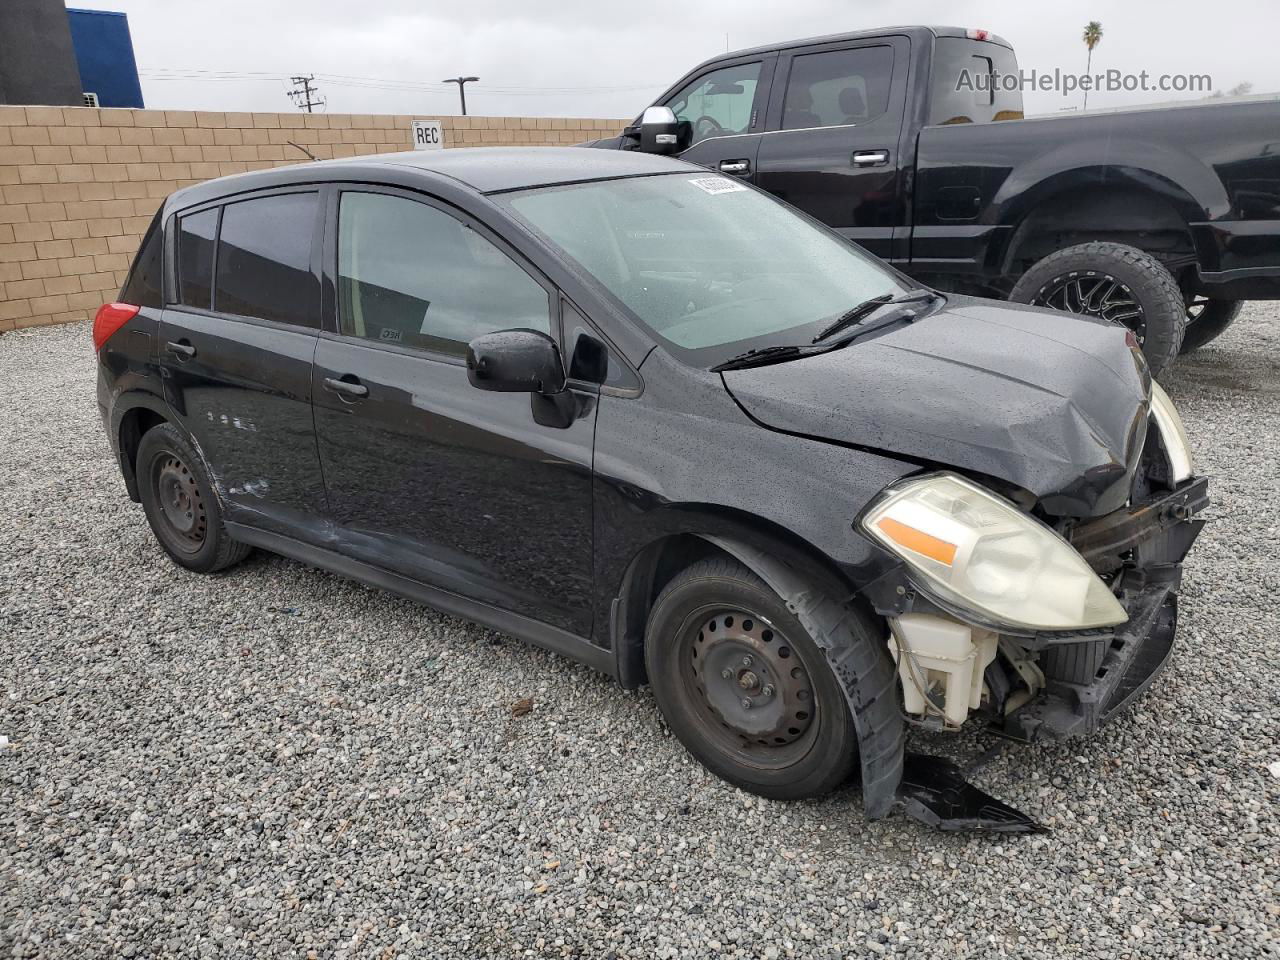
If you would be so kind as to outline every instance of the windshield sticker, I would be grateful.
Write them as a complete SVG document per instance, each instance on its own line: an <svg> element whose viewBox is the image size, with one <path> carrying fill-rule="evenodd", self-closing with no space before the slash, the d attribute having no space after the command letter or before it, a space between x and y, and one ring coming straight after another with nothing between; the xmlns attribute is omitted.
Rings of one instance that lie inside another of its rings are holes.
<svg viewBox="0 0 1280 960"><path fill-rule="evenodd" d="M713 195L735 192L746 191L747 188L743 185L722 177L711 176L693 178L687 181L707 193Z"/></svg>

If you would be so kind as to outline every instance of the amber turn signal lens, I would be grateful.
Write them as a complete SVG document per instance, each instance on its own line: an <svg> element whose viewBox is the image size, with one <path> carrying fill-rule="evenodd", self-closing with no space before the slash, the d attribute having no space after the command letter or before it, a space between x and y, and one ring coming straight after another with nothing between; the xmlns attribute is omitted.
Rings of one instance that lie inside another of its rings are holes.
<svg viewBox="0 0 1280 960"><path fill-rule="evenodd" d="M926 533L890 517L882 517L876 525L889 537L900 546L949 566L953 564L957 550L956 545Z"/></svg>

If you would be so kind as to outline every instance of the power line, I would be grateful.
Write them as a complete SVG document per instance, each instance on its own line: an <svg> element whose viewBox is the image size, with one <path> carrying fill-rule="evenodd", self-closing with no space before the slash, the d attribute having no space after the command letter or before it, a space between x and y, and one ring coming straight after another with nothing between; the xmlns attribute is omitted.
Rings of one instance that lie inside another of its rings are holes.
<svg viewBox="0 0 1280 960"><path fill-rule="evenodd" d="M312 85L315 78L314 74L310 76L293 76L289 78L296 88L288 91L288 95L299 108L311 113L316 106L324 106L327 102L324 98L312 99L312 94L319 91Z"/></svg>
<svg viewBox="0 0 1280 960"><path fill-rule="evenodd" d="M247 71L213 71L177 68L153 68L139 70L140 77L151 80L225 81L230 82L285 81L287 76L278 73ZM331 74L314 74L308 78L293 77L287 78L296 84L304 80L323 82L337 86L422 92L446 93L451 89L448 82L437 83ZM489 92L513 95L581 94L625 92L652 89L662 85L657 83L627 85L549 86L486 85Z"/></svg>

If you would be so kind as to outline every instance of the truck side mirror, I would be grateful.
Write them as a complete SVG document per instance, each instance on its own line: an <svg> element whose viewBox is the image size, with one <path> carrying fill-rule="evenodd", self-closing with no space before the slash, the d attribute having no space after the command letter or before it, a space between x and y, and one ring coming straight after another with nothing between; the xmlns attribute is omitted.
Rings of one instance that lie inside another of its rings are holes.
<svg viewBox="0 0 1280 960"><path fill-rule="evenodd" d="M674 113L668 106L652 106L647 108L642 115L640 125L640 151L649 153L668 154L675 152L679 147L678 122Z"/></svg>

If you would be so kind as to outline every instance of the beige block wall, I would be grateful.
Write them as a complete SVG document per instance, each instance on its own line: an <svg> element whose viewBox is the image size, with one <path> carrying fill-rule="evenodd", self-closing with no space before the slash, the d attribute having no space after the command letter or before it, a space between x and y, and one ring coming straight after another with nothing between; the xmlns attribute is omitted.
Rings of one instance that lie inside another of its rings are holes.
<svg viewBox="0 0 1280 960"><path fill-rule="evenodd" d="M181 187L224 175L308 161L298 144L320 159L411 149L411 120L439 119L444 127L446 148L502 144L565 145L616 134L629 121L601 119L249 113L0 106L0 330L83 320L116 295L146 227L165 197Z"/></svg>

